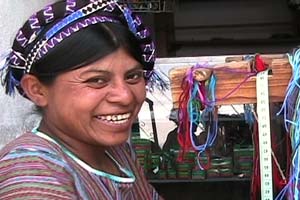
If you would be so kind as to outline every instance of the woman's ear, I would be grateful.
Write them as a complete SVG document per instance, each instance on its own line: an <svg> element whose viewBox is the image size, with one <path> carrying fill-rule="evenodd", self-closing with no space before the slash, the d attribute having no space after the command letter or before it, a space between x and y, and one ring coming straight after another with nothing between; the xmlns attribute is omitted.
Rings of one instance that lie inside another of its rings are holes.
<svg viewBox="0 0 300 200"><path fill-rule="evenodd" d="M47 105L47 95L48 97L47 87L38 80L38 78L33 75L27 74L25 74L22 78L21 82L21 86L24 91L26 95L32 102L41 107L43 107Z"/></svg>

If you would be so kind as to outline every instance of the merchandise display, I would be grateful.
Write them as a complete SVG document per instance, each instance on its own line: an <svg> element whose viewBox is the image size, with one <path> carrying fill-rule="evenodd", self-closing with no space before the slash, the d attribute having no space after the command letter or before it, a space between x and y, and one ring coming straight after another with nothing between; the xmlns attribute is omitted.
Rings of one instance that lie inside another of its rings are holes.
<svg viewBox="0 0 300 200"><path fill-rule="evenodd" d="M292 162L292 156L298 156L297 151L295 137L298 133L297 123L298 115L294 111L299 110L297 98L299 86L296 82L298 74L298 63L299 51L295 50L292 54L261 55L233 56L226 58L224 63L218 63L200 62L190 66L176 67L169 71L173 104L173 109L178 110L178 116L177 127L170 132L170 136L159 152L154 153L160 156L159 165L152 166L151 170L146 170L149 180L161 180L165 182L184 181L190 182L223 181L227 179L236 181L241 180L249 180L251 189L251 199L255 200L266 196L266 192L261 188L263 184L270 183L261 179L260 158L260 149L271 156L272 164L266 168L272 168L272 184L274 184L274 199L281 199L297 195L298 189L294 186L299 183L293 178L298 171L298 167ZM257 120L257 104L256 79L257 73L268 70L268 82L269 95L271 138L272 146L266 147L259 143L260 134L258 128L261 122ZM232 106L235 114L219 114L219 110L224 106ZM234 106L238 104L243 106L243 110L236 111ZM285 133L291 133L290 137Z"/></svg>
<svg viewBox="0 0 300 200"><path fill-rule="evenodd" d="M252 146L247 146L235 145L234 148L233 152L234 160L234 173L236 173L243 177L251 177L253 168L253 164L254 150Z"/></svg>
<svg viewBox="0 0 300 200"><path fill-rule="evenodd" d="M184 153L179 150L179 145L177 149L172 148L154 152L152 149L153 142L147 139L140 138L139 134L135 133L132 137L132 145L136 153L137 158L139 162L143 167L149 179L155 179L186 180L192 180L190 179L201 180L219 178L248 178L252 176L253 158L253 149L251 145L244 146L234 143L243 142L251 143L247 137L231 139L231 135L229 132L227 137L219 137L214 146L210 150L208 154L204 154L199 157L194 149ZM232 122L227 121L227 125L232 126ZM222 122L223 129L226 123ZM220 144L224 145L220 149ZM228 126L225 128L231 130ZM226 146L226 150L224 150L224 146Z"/></svg>

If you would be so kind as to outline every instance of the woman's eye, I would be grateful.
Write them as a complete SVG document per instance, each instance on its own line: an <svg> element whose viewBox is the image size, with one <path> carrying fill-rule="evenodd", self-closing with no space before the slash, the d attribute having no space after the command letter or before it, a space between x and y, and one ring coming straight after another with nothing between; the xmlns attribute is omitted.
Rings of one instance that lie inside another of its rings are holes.
<svg viewBox="0 0 300 200"><path fill-rule="evenodd" d="M92 87L102 87L106 85L109 80L103 77L95 77L91 78L84 82L86 83Z"/></svg>
<svg viewBox="0 0 300 200"><path fill-rule="evenodd" d="M139 70L137 71L132 72L128 74L127 73L126 80L126 81L133 84L138 82L143 79L144 79L144 70Z"/></svg>

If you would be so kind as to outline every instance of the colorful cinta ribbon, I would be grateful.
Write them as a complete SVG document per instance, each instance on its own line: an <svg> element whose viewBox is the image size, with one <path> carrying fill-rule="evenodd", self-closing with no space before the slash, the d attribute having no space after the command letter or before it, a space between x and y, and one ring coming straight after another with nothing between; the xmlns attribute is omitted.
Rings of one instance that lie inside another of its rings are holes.
<svg viewBox="0 0 300 200"><path fill-rule="evenodd" d="M285 187L281 191L276 198L278 200L286 199L291 199L296 200L300 199L300 164L300 118L299 120L300 114L300 97L299 93L300 87L299 79L300 81L299 73L300 67L299 69L300 63L300 49L296 49L290 54L288 54L289 59L292 69L292 75L288 86L286 92L286 96L283 103L282 107L278 114L282 114L283 112L284 117L284 121L286 130L289 134L291 146L291 156L289 174L289 180Z"/></svg>
<svg viewBox="0 0 300 200"><path fill-rule="evenodd" d="M182 153L178 160L182 160L184 153L191 150L196 150L200 153L204 152L207 148L211 146L216 136L215 132L209 132L205 144L199 144L196 138L195 133L197 128L199 124L204 122L203 118L204 114L204 110L209 107L213 111L213 104L210 104L210 102L214 102L215 99L209 99L208 91L214 92L215 82L214 76L211 77L207 86L206 80L201 81L197 81L194 76L196 70L203 68L207 68L209 66L207 64L203 65L197 64L189 69L182 83L182 89L183 93L179 96L179 116L178 141L182 149ZM212 94L209 98L214 98L214 94ZM210 90L207 89L211 88Z"/></svg>
<svg viewBox="0 0 300 200"><path fill-rule="evenodd" d="M218 110L216 106L217 103L225 100L233 94L245 83L259 72L267 69L267 67L260 56L260 55L251 56L251 60L254 60L255 66L251 71L247 70L234 69L225 66L221 67L214 67L207 63L197 64L191 67L187 72L182 82L181 89L182 87L182 92L179 98L179 114L178 141L181 147L181 153L179 156L178 161L183 161L184 155L187 152L191 150L198 152L198 158L199 158L209 151L210 147L213 146L218 134ZM216 98L216 88L217 78L213 72L207 80L196 80L195 75L197 72L202 70L221 71L221 72L239 74L245 78L233 89L224 96L220 98ZM201 125L206 128L207 135L205 142L201 145L195 133L200 124ZM248 114L249 125L254 124L254 117ZM198 164L200 169L204 169L210 165L203 166L198 159Z"/></svg>
<svg viewBox="0 0 300 200"><path fill-rule="evenodd" d="M245 79L235 88L222 98L216 100L216 87L217 79L213 72L208 79L199 81L194 77L198 70L212 70L212 66L207 63L197 64L191 67L187 72L182 82L182 93L179 98L179 119L180 119L178 131L178 141L181 147L181 153L179 156L178 160L182 161L185 153L191 150L198 152L198 158L199 158L209 152L209 148L213 146L218 134L218 110L216 106L216 102L225 100L232 94L239 89L239 87L251 77L255 75L255 73L250 73L245 71L235 70L225 67L214 68L213 70L218 70L230 73L236 73L245 75ZM205 129L207 135L204 143L200 144L195 133L200 124L208 128ZM202 165L198 159L198 163L199 169L204 169L208 167L209 163L205 166Z"/></svg>

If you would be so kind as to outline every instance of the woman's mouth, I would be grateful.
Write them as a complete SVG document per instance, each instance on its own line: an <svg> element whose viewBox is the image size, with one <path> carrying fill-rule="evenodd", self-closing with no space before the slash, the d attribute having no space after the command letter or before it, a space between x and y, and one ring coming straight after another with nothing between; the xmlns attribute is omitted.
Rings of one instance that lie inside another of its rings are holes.
<svg viewBox="0 0 300 200"><path fill-rule="evenodd" d="M128 121L131 115L131 113L125 113L123 114L106 115L103 115L97 116L98 119L106 121L112 123L120 124Z"/></svg>

